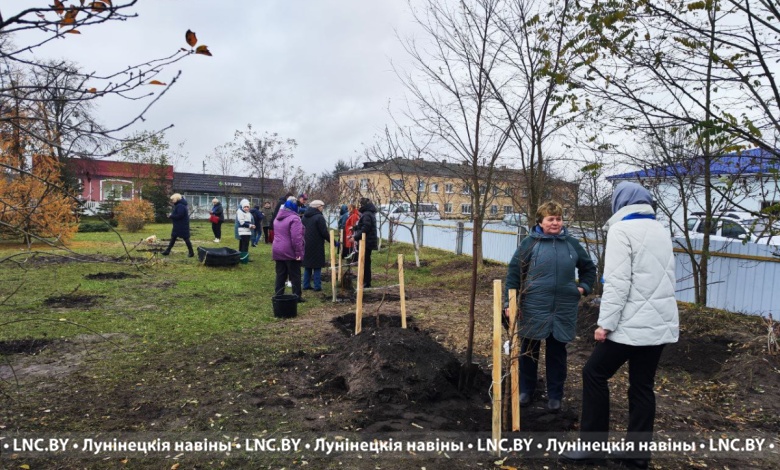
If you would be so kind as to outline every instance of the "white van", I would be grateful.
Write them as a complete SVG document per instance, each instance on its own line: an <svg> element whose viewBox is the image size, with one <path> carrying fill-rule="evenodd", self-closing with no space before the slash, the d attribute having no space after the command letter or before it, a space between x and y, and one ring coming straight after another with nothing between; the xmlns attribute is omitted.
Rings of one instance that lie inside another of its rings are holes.
<svg viewBox="0 0 780 470"><path fill-rule="evenodd" d="M385 217L396 220L407 218L407 219L414 218L413 204L406 202L381 205L379 210ZM438 209L435 204L429 203L419 203L417 206L417 216L419 219L434 220L440 220L440 214Z"/></svg>

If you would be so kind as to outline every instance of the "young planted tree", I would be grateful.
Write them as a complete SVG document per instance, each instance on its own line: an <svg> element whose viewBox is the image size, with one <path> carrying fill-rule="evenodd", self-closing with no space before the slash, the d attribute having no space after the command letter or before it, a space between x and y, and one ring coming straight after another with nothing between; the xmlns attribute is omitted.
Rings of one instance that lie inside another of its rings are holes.
<svg viewBox="0 0 780 470"><path fill-rule="evenodd" d="M399 128L393 133L386 126L384 134L371 146L367 148L365 152L369 161L376 162L378 167L390 182L389 191L385 198L390 204L390 210L396 203L407 203L410 208L409 212L404 212L402 220L393 220L393 214L384 214L390 225L390 232L397 228L404 228L409 231L414 251L416 267L420 267L420 248L416 229L420 216L419 208L421 203L427 203L431 179L435 174L434 168L440 166L424 159L430 156L428 147L431 141L430 136L424 142L418 142L411 129L403 129Z"/></svg>
<svg viewBox="0 0 780 470"><path fill-rule="evenodd" d="M471 380L472 368L475 304L478 271L482 263L482 228L489 194L495 182L496 165L507 143L512 123L501 118L500 105L495 99L495 87L490 84L503 81L498 77L507 42L502 39L496 20L506 2L499 0L465 0L455 5L443 0L426 0L420 12L414 12L415 18L430 46L424 49L413 39L407 40L404 45L414 64L414 73L401 74L416 110L409 113L409 117L422 134L435 138L433 145L440 149L439 153L446 155L462 165L462 179L471 197L473 218L472 273L470 284L468 342L463 372L460 383L462 388Z"/></svg>

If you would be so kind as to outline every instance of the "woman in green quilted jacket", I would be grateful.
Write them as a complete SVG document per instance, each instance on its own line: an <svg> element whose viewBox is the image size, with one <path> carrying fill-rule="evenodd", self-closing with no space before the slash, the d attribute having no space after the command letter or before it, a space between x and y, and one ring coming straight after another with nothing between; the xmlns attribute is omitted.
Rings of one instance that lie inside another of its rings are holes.
<svg viewBox="0 0 780 470"><path fill-rule="evenodd" d="M560 410L567 370L567 357L566 344L575 338L578 305L581 297L590 293L596 278L596 266L577 240L570 236L563 224L563 211L561 205L555 202L547 202L540 205L536 215L536 225L528 236L523 240L513 256L509 265L504 290L516 289L518 293L517 339L520 343L520 406L528 406L534 399L541 342L545 342L546 385L549 410L555 412Z"/></svg>

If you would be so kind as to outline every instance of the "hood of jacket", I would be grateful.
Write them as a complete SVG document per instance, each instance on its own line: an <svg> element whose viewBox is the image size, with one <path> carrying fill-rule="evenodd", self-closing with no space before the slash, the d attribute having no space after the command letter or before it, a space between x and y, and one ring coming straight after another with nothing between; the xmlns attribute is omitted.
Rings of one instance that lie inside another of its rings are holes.
<svg viewBox="0 0 780 470"><path fill-rule="evenodd" d="M348 210L348 206L345 204L344 204L340 206L340 215L342 215L347 214Z"/></svg>
<svg viewBox="0 0 780 470"><path fill-rule="evenodd" d="M176 205L181 205L186 207L187 205L188 207L188 201L187 203L186 199L183 198L181 199L175 203L173 204Z"/></svg>
<svg viewBox="0 0 780 470"><path fill-rule="evenodd" d="M625 181L618 184L613 192L612 201L612 210L613 214L617 212L622 208L629 205L634 205L643 204L652 205L653 201L652 193L638 183Z"/></svg>
<svg viewBox="0 0 780 470"><path fill-rule="evenodd" d="M312 207L307 207L303 215L304 218L309 218L317 215L322 213L316 208Z"/></svg>
<svg viewBox="0 0 780 470"><path fill-rule="evenodd" d="M360 213L367 212L371 212L376 213L377 211L376 207L373 203L369 202L369 203L361 207L360 207L359 211Z"/></svg>
<svg viewBox="0 0 780 470"><path fill-rule="evenodd" d="M276 220L277 220L281 221L293 216L298 217L298 213L285 208L282 208L277 215Z"/></svg>

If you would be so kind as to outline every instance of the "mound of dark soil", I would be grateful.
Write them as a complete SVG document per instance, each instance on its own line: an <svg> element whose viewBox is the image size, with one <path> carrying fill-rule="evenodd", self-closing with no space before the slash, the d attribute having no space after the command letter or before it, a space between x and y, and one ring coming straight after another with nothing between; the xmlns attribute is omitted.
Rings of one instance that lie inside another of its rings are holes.
<svg viewBox="0 0 780 470"><path fill-rule="evenodd" d="M334 353L323 357L319 380L327 389L343 391L349 399L370 403L391 403L428 402L449 399L462 396L457 387L460 368L460 364L454 355L424 333L414 330L395 327L368 328L364 327L362 333L342 340L341 344L334 345ZM477 381L477 388L484 390L483 384L490 379L480 373L484 377Z"/></svg>
<svg viewBox="0 0 780 470"><path fill-rule="evenodd" d="M129 278L137 278L140 276L136 274L132 274L121 272L103 272L99 273L91 274L83 276L87 279L92 280L121 280Z"/></svg>
<svg viewBox="0 0 780 470"><path fill-rule="evenodd" d="M27 339L12 340L4 341L0 341L0 355L25 354L36 354L45 348L45 347L53 341L49 339L33 338Z"/></svg>
<svg viewBox="0 0 780 470"><path fill-rule="evenodd" d="M370 329L374 329L378 326L381 328L401 328L401 319L400 315L388 315L382 314L378 316L374 315L367 315L362 317L361 326L363 330ZM331 322L339 331L349 336L353 335L355 328L355 317L354 313L342 315L334 318ZM414 325L413 317L407 316L407 327L419 331Z"/></svg>
<svg viewBox="0 0 780 470"><path fill-rule="evenodd" d="M96 305L98 299L104 297L100 295L89 295L67 294L49 297L43 303L51 308L87 308Z"/></svg>

